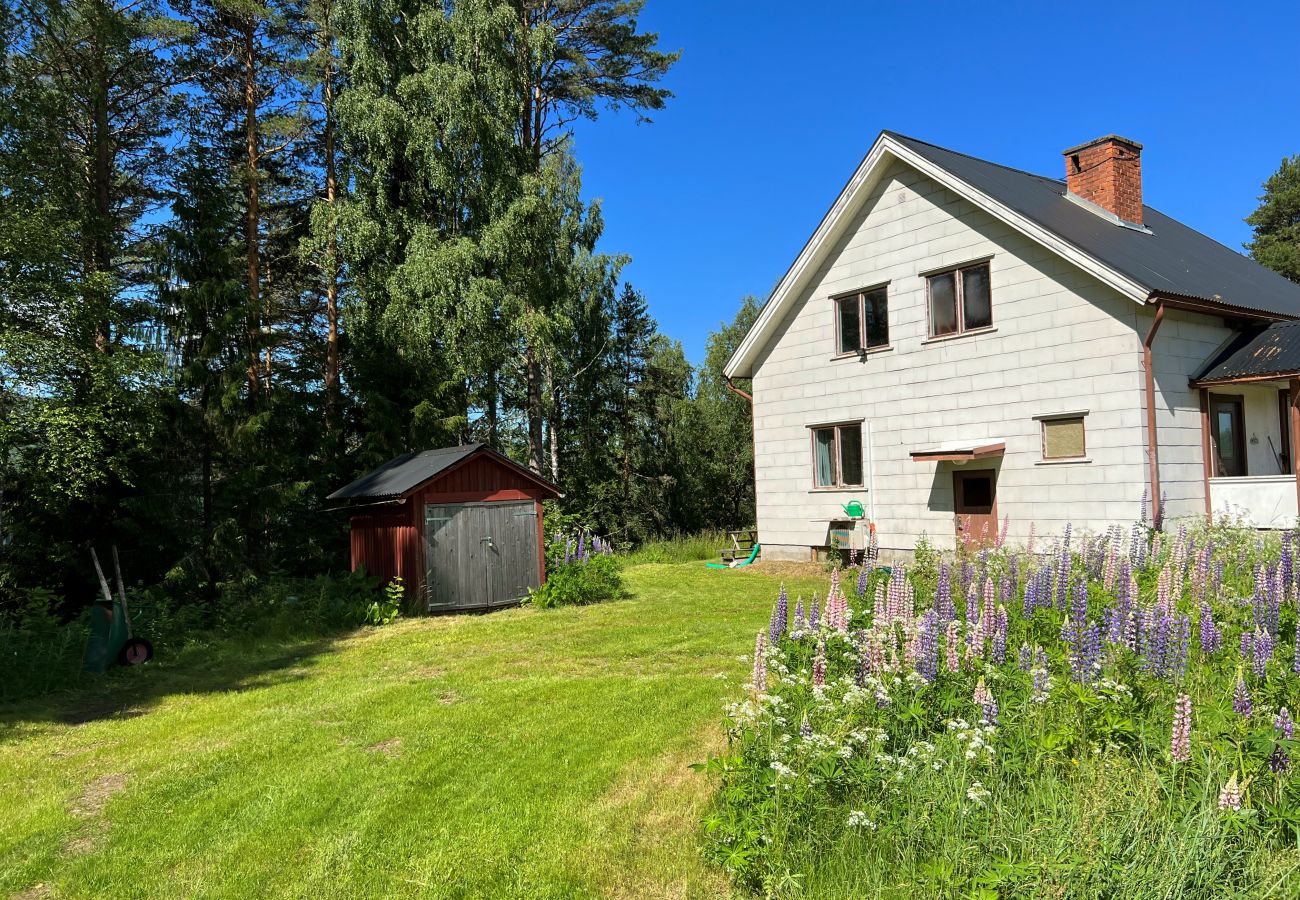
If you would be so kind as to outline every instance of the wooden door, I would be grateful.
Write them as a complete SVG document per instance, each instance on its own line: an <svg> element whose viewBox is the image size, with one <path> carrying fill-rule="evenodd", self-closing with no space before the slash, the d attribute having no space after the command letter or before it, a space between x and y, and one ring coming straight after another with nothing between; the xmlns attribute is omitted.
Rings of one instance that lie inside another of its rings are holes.
<svg viewBox="0 0 1300 900"><path fill-rule="evenodd" d="M532 501L492 503L483 507L489 540L485 551L487 605L497 605L518 602L525 598L529 590L540 585L536 507Z"/></svg>
<svg viewBox="0 0 1300 900"><path fill-rule="evenodd" d="M1211 440L1214 460L1214 473L1216 477L1235 477L1247 475L1246 450L1244 431L1243 398L1238 395L1221 395L1211 394L1209 398L1209 413Z"/></svg>
<svg viewBox="0 0 1300 900"><path fill-rule="evenodd" d="M484 608L521 601L530 589L540 584L536 507L532 501L427 505L425 517L426 588L430 611Z"/></svg>
<svg viewBox="0 0 1300 900"><path fill-rule="evenodd" d="M957 470L953 474L955 522L958 538L974 542L994 540L999 532L996 507L996 470L992 469L976 470Z"/></svg>

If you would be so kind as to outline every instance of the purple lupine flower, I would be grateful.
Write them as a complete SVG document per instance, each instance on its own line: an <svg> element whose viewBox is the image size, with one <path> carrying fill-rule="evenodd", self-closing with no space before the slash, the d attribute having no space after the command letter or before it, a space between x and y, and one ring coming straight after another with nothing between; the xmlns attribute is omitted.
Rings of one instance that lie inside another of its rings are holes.
<svg viewBox="0 0 1300 900"><path fill-rule="evenodd" d="M1081 577L1075 585L1070 602L1070 615L1077 621L1081 622L1087 620L1088 604L1088 584L1086 578Z"/></svg>
<svg viewBox="0 0 1300 900"><path fill-rule="evenodd" d="M1294 723L1288 710L1285 706L1280 709L1275 721L1275 728L1282 740L1292 741L1294 733ZM1289 771L1290 763L1289 752L1286 747L1279 745L1274 748L1269 760L1270 769L1277 774Z"/></svg>
<svg viewBox="0 0 1300 900"><path fill-rule="evenodd" d="M806 739L811 738L813 734L813 731L809 720L806 714L804 714L800 726L800 734L801 738Z"/></svg>
<svg viewBox="0 0 1300 900"><path fill-rule="evenodd" d="M941 627L938 617L934 610L929 610L921 617L917 640L916 666L918 671L926 681L931 683L936 680L938 668L938 633Z"/></svg>
<svg viewBox="0 0 1300 900"><path fill-rule="evenodd" d="M586 563L588 557L586 546L585 533L580 533L578 543L576 555L579 560Z"/></svg>
<svg viewBox="0 0 1300 900"><path fill-rule="evenodd" d="M991 653L992 661L999 666L1004 662L1008 629L1008 617L1004 604L998 604L995 616Z"/></svg>
<svg viewBox="0 0 1300 900"><path fill-rule="evenodd" d="M991 692L986 685L982 676L978 681L973 696L974 702L981 707L981 717L980 724L997 726L998 706Z"/></svg>
<svg viewBox="0 0 1300 900"><path fill-rule="evenodd" d="M1141 498L1140 505L1139 516L1138 520L1140 524L1145 524L1147 520L1147 506L1149 499L1149 495L1148 490L1144 488Z"/></svg>
<svg viewBox="0 0 1300 900"><path fill-rule="evenodd" d="M1188 694L1182 693L1176 699L1173 719L1171 739L1171 756L1175 763L1186 762L1190 757L1191 709L1191 702Z"/></svg>
<svg viewBox="0 0 1300 900"><path fill-rule="evenodd" d="M820 619L819 598L815 592L812 596L811 605L808 616L808 626L810 630L816 631L819 627Z"/></svg>
<svg viewBox="0 0 1300 900"><path fill-rule="evenodd" d="M1018 668L1022 671L1029 671L1032 666L1033 660L1033 656L1032 649L1028 643L1023 643L1018 652Z"/></svg>
<svg viewBox="0 0 1300 900"><path fill-rule="evenodd" d="M1171 638L1165 663L1165 674L1172 681L1176 681L1185 676L1188 664L1191 632L1191 621L1189 616L1183 615L1172 616Z"/></svg>
<svg viewBox="0 0 1300 900"><path fill-rule="evenodd" d="M798 597L796 603L794 617L794 625L792 632L802 633L806 628L805 610L803 604L802 597Z"/></svg>
<svg viewBox="0 0 1300 900"><path fill-rule="evenodd" d="M1263 628L1257 628L1253 641L1252 656L1252 669L1256 678L1263 678L1266 672L1267 664L1272 655L1274 647L1274 641L1272 635Z"/></svg>
<svg viewBox="0 0 1300 900"><path fill-rule="evenodd" d="M573 544L571 538L566 538L566 542L564 560L565 564L571 563L573 559L573 552L572 554Z"/></svg>
<svg viewBox="0 0 1300 900"><path fill-rule="evenodd" d="M969 586L966 592L966 621L968 628L975 628L979 622L980 616L980 597L977 584L973 581Z"/></svg>
<svg viewBox="0 0 1300 900"><path fill-rule="evenodd" d="M1155 511L1155 517L1153 521L1153 526L1158 532L1162 529L1165 517L1166 499L1166 493L1162 491L1157 505Z"/></svg>
<svg viewBox="0 0 1300 900"><path fill-rule="evenodd" d="M779 592L777 601L772 613L770 625L770 642L775 646L779 640L786 632L788 615L788 593L783 583Z"/></svg>
<svg viewBox="0 0 1300 900"><path fill-rule="evenodd" d="M1293 655L1293 671L1300 673L1300 627L1297 627L1295 648Z"/></svg>
<svg viewBox="0 0 1300 900"><path fill-rule="evenodd" d="M826 679L826 659L825 644L823 639L819 639L816 647L813 664L812 675L812 680L814 688L820 688L824 687Z"/></svg>
<svg viewBox="0 0 1300 900"><path fill-rule="evenodd" d="M1023 617L1027 620L1032 619L1037 607L1037 578L1032 576L1027 579L1024 593L1022 611Z"/></svg>
<svg viewBox="0 0 1300 900"><path fill-rule="evenodd" d="M937 578L934 610L939 621L945 623L956 618L956 612L952 597L951 586L951 572L947 563L942 563L939 568Z"/></svg>
<svg viewBox="0 0 1300 900"><path fill-rule="evenodd" d="M1222 641L1222 633L1213 620L1212 611L1209 603L1204 601L1200 604L1200 643L1202 652L1209 656L1220 649Z"/></svg>
<svg viewBox="0 0 1300 900"><path fill-rule="evenodd" d="M862 599L865 596L868 589L868 582L870 571L865 564L859 570L857 579L856 592L858 599Z"/></svg>
<svg viewBox="0 0 1300 900"><path fill-rule="evenodd" d="M980 628L982 633L986 635L991 634L994 627L994 621L996 613L994 585L991 578L986 577L984 581L983 594L983 602L980 617Z"/></svg>
<svg viewBox="0 0 1300 900"><path fill-rule="evenodd" d="M760 629L757 634L754 653L752 679L753 690L757 693L765 693L767 684L767 668L766 664L767 634Z"/></svg>
<svg viewBox="0 0 1300 900"><path fill-rule="evenodd" d="M1101 632L1098 624L1094 622L1087 624L1081 635L1079 659L1080 665L1079 680L1084 683L1095 683L1101 668Z"/></svg>
<svg viewBox="0 0 1300 900"><path fill-rule="evenodd" d="M1244 718L1250 718L1253 710L1253 702L1243 678L1239 671L1236 683L1233 700L1233 708L1235 713Z"/></svg>

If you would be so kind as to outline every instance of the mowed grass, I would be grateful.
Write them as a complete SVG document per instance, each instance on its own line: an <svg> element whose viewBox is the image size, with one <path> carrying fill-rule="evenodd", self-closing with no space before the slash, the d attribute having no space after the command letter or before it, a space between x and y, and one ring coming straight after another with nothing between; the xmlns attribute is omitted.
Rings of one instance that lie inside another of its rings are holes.
<svg viewBox="0 0 1300 900"><path fill-rule="evenodd" d="M327 641L230 643L109 677L90 691L0 711L0 896L47 897L702 897L728 896L727 881L700 856L700 818L712 785L687 767L721 746L721 708L748 676L738 656L752 652L753 634L767 619L778 580L760 570L721 572L695 564L629 566L630 599L591 607L412 620ZM792 592L810 593L823 579L784 573Z"/></svg>

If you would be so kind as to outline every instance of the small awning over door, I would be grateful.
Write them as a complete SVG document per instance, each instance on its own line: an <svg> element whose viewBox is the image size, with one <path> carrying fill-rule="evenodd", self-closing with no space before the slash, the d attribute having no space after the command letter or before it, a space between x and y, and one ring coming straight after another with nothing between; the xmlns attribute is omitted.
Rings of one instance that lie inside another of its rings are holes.
<svg viewBox="0 0 1300 900"><path fill-rule="evenodd" d="M919 462L962 461L990 458L1003 455L1005 451L1005 441L1000 438L982 439L946 442L930 448L911 451L910 455L913 460Z"/></svg>

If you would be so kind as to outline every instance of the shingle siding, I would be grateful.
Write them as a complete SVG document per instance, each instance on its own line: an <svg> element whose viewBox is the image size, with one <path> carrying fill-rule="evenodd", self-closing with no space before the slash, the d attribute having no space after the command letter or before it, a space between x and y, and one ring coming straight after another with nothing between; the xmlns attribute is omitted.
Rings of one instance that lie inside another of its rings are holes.
<svg viewBox="0 0 1300 900"><path fill-rule="evenodd" d="M1032 521L1040 534L1059 532L1069 520L1076 528L1098 529L1135 518L1146 478L1141 356L1146 313L1132 302L912 169L896 162L864 203L845 239L835 246L758 360L754 378L758 521L763 546L774 555L806 555L808 547L826 544L826 525L811 520L831 518L849 498L873 499L882 548L911 549L923 533L942 546L953 544L952 463L912 462L909 452L954 439L993 437L1006 439L1006 456L999 462L998 512L1010 517L1012 538L1024 541ZM994 332L927 342L924 272L990 257ZM861 417L870 425L869 468L874 470L874 498L859 488L827 493L813 491L809 425ZM857 358L833 360L835 319L830 296L888 281L890 350ZM1038 415L1087 408L1086 437L1090 463L1042 464ZM1172 314L1160 333L1171 342L1166 385L1173 396L1176 373L1205 360L1212 335ZM1199 410L1183 374L1182 393L1190 399L1195 441L1185 440L1186 412L1168 417L1175 436L1171 457L1195 450L1173 475L1179 504L1189 499L1192 461L1200 485Z"/></svg>

